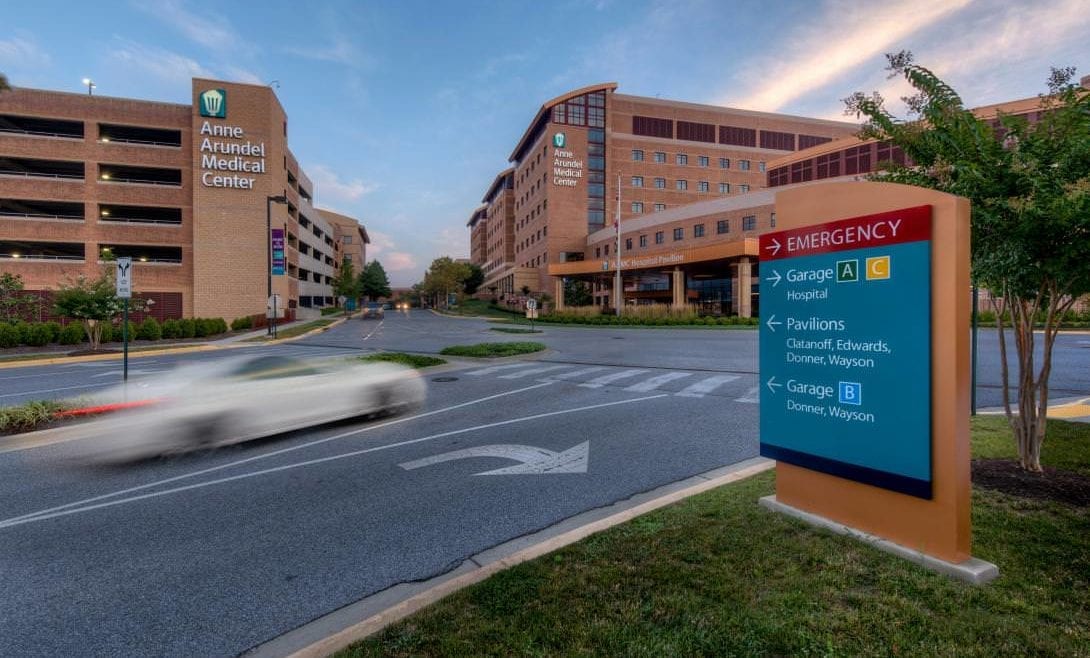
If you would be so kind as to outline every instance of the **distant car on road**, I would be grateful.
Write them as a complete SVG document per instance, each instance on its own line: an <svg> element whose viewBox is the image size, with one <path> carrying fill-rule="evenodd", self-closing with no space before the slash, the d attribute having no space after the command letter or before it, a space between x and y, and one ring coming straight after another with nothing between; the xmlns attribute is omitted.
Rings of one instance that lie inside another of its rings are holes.
<svg viewBox="0 0 1090 658"><path fill-rule="evenodd" d="M417 408L424 401L426 386L417 371L396 364L341 361L310 362L280 355L250 355L185 366L159 378L131 383L94 396L92 403L122 407L101 421L72 426L73 432L80 432L89 457L96 461L116 462L163 454L222 446L353 417L384 415Z"/></svg>
<svg viewBox="0 0 1090 658"><path fill-rule="evenodd" d="M383 304L376 302L370 302L363 307L362 312L362 319L383 319L384 317L385 309Z"/></svg>

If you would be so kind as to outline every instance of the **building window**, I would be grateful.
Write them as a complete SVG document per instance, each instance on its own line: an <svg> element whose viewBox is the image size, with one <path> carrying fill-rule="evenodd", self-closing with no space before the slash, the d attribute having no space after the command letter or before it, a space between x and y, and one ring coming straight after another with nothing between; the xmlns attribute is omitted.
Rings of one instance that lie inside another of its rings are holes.
<svg viewBox="0 0 1090 658"><path fill-rule="evenodd" d="M705 229L704 224L696 224L693 228L693 234L695 238L704 237L705 233Z"/></svg>
<svg viewBox="0 0 1090 658"><path fill-rule="evenodd" d="M642 249L643 248L647 247L647 236L645 235L640 235L639 238L639 245Z"/></svg>
<svg viewBox="0 0 1090 658"><path fill-rule="evenodd" d="M730 183L719 183L719 194L730 194Z"/></svg>
<svg viewBox="0 0 1090 658"><path fill-rule="evenodd" d="M662 164L666 162L666 152L654 152L653 157L654 162Z"/></svg>
<svg viewBox="0 0 1090 658"><path fill-rule="evenodd" d="M729 220L717 220L717 234L725 234L729 232Z"/></svg>
<svg viewBox="0 0 1090 658"><path fill-rule="evenodd" d="M751 231L756 229L756 216L751 215L743 217L742 222L743 223L742 230L745 231Z"/></svg>
<svg viewBox="0 0 1090 658"><path fill-rule="evenodd" d="M601 255L601 247L596 247L595 250L595 257L600 259Z"/></svg>
<svg viewBox="0 0 1090 658"><path fill-rule="evenodd" d="M706 181L698 181L698 191L704 193L709 192L709 183Z"/></svg>
<svg viewBox="0 0 1090 658"><path fill-rule="evenodd" d="M687 180L680 179L676 181L676 189L679 191L683 191L688 189L688 185Z"/></svg>
<svg viewBox="0 0 1090 658"><path fill-rule="evenodd" d="M632 176L631 179L631 187L642 188L643 186L644 180L642 176Z"/></svg>
<svg viewBox="0 0 1090 658"><path fill-rule="evenodd" d="M666 178L654 178L654 185L656 189L665 189L666 185Z"/></svg>
<svg viewBox="0 0 1090 658"><path fill-rule="evenodd" d="M709 167L709 160L708 156L698 156L698 165L701 167Z"/></svg>
<svg viewBox="0 0 1090 658"><path fill-rule="evenodd" d="M687 154L679 153L676 156L676 165L688 165L688 158Z"/></svg>
<svg viewBox="0 0 1090 658"><path fill-rule="evenodd" d="M633 162L634 161L644 161L644 151L642 150L633 149L631 152Z"/></svg>
<svg viewBox="0 0 1090 658"><path fill-rule="evenodd" d="M659 231L655 233L655 244L664 244L664 231Z"/></svg>
<svg viewBox="0 0 1090 658"><path fill-rule="evenodd" d="M643 214L643 202L631 202L631 212L635 214Z"/></svg>
<svg viewBox="0 0 1090 658"><path fill-rule="evenodd" d="M630 251L633 247L632 239L630 238L626 238L625 243L625 249Z"/></svg>
<svg viewBox="0 0 1090 658"><path fill-rule="evenodd" d="M758 171L762 173L766 172L766 163L763 161L759 161L758 164Z"/></svg>
<svg viewBox="0 0 1090 658"><path fill-rule="evenodd" d="M684 239L684 229L680 227L673 230L673 237L674 241L678 241Z"/></svg>
<svg viewBox="0 0 1090 658"><path fill-rule="evenodd" d="M773 212L770 215L770 227L774 228L775 226L776 228L776 214L777 213Z"/></svg>
<svg viewBox="0 0 1090 658"><path fill-rule="evenodd" d="M730 162L731 162L729 158L719 158L719 167L725 169L730 169Z"/></svg>
<svg viewBox="0 0 1090 658"><path fill-rule="evenodd" d="M656 212L660 212L665 210L666 208L666 204L662 203L655 203L654 206L654 211Z"/></svg>
<svg viewBox="0 0 1090 658"><path fill-rule="evenodd" d="M608 243L604 245L603 251L603 255L605 256L609 256L610 252L610 246Z"/></svg>
<svg viewBox="0 0 1090 658"><path fill-rule="evenodd" d="M750 160L738 160L738 168L743 171L747 171L750 170Z"/></svg>
<svg viewBox="0 0 1090 658"><path fill-rule="evenodd" d="M749 192L751 187L747 184L741 184L737 187L739 187L739 193L740 193L744 194Z"/></svg>

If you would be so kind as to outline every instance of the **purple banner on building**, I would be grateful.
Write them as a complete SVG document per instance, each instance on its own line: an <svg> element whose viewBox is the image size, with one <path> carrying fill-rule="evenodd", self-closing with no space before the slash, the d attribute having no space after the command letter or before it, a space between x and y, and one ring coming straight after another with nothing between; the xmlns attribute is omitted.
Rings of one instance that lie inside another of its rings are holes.
<svg viewBox="0 0 1090 658"><path fill-rule="evenodd" d="M283 275L285 272L285 263L286 263L284 247L284 230L273 228L271 232L272 270L272 275Z"/></svg>

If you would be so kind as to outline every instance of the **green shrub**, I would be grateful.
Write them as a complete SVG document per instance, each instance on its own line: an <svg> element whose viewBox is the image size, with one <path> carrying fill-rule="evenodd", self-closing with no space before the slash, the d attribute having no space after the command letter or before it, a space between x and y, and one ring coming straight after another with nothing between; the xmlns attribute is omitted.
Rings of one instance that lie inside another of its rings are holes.
<svg viewBox="0 0 1090 658"><path fill-rule="evenodd" d="M194 337L204 337L209 335L209 331L208 320L201 318L193 318L194 332Z"/></svg>
<svg viewBox="0 0 1090 658"><path fill-rule="evenodd" d="M179 321L181 331L180 336L182 338L192 338L196 336L196 323L194 319L188 318Z"/></svg>
<svg viewBox="0 0 1090 658"><path fill-rule="evenodd" d="M161 334L163 339L174 339L180 337L180 327L178 321L174 319L165 319L161 326Z"/></svg>
<svg viewBox="0 0 1090 658"><path fill-rule="evenodd" d="M57 342L63 329L62 325L56 321L50 321L43 324L50 330L50 342Z"/></svg>
<svg viewBox="0 0 1090 658"><path fill-rule="evenodd" d="M59 339L59 343L65 345L74 345L86 341L86 333L81 323L76 322L72 322L64 326Z"/></svg>
<svg viewBox="0 0 1090 658"><path fill-rule="evenodd" d="M21 343L19 330L14 326L5 322L0 322L0 348L11 348L16 347Z"/></svg>
<svg viewBox="0 0 1090 658"><path fill-rule="evenodd" d="M232 321L231 325L231 329L235 331L252 328L253 324L252 318L249 316L243 316Z"/></svg>
<svg viewBox="0 0 1090 658"><path fill-rule="evenodd" d="M43 424L52 421L56 413L68 407L63 403L52 401L33 401L16 406L0 408L0 432L23 432L32 430Z"/></svg>
<svg viewBox="0 0 1090 658"><path fill-rule="evenodd" d="M215 318L211 320L212 326L212 334L217 335L225 333L228 331L228 326L226 322L223 318Z"/></svg>
<svg viewBox="0 0 1090 658"><path fill-rule="evenodd" d="M23 343L27 345L40 347L46 345L51 341L52 333L49 327L42 323L34 323L27 325L23 332Z"/></svg>
<svg viewBox="0 0 1090 658"><path fill-rule="evenodd" d="M137 337L143 340L156 341L162 339L162 330L158 321L153 317L147 317L140 325L137 331Z"/></svg>
<svg viewBox="0 0 1090 658"><path fill-rule="evenodd" d="M17 344L25 344L29 327L27 323L21 320L16 320L11 325L15 332Z"/></svg>

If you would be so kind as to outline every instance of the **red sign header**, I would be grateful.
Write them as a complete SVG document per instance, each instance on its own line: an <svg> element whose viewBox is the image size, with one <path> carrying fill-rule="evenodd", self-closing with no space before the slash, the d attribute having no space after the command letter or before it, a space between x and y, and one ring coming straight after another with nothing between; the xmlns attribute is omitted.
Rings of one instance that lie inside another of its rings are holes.
<svg viewBox="0 0 1090 658"><path fill-rule="evenodd" d="M926 205L841 220L789 230L760 235L760 259L765 261L927 240L931 237L931 206Z"/></svg>

